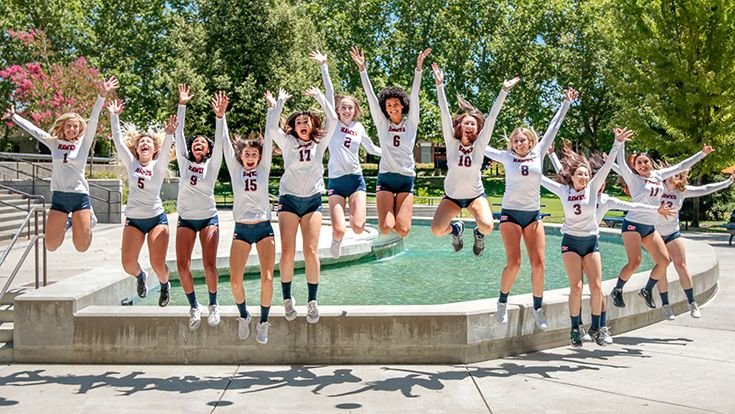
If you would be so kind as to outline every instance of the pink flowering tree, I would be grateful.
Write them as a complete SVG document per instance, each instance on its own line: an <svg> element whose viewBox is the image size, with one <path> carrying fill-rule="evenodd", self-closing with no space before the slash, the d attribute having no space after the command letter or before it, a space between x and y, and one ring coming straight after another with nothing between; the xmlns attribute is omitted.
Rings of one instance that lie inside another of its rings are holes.
<svg viewBox="0 0 735 414"><path fill-rule="evenodd" d="M102 79L98 70L90 65L85 57L78 57L70 62L55 62L50 42L43 32L38 30L22 31L9 30L4 34L11 42L15 42L15 58L28 61L13 62L0 70L0 81L4 84L3 89L7 95L4 100L15 104L18 113L43 129L48 131L57 117L67 112L77 112L83 117L88 117L98 93L96 84ZM108 138L108 123L99 121L98 137Z"/></svg>

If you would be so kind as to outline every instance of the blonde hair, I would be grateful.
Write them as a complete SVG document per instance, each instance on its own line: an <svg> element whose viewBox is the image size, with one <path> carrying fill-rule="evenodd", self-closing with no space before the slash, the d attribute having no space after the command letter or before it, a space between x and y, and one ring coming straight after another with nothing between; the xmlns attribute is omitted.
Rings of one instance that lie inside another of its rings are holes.
<svg viewBox="0 0 735 414"><path fill-rule="evenodd" d="M74 121L79 122L80 126L79 134L76 138L84 135L86 130L87 125L85 120L78 114L73 112L69 112L63 114L56 119L51 129L50 134L53 138L63 140L68 140L65 135L64 131L64 127L66 123L70 121Z"/></svg>
<svg viewBox="0 0 735 414"><path fill-rule="evenodd" d="M529 141L529 149L533 149L537 144L539 140L538 134L532 129L523 127L519 127L514 130L509 137L507 144L507 151L513 151L512 145L513 137L519 134L524 135Z"/></svg>
<svg viewBox="0 0 735 414"><path fill-rule="evenodd" d="M145 137L148 137L152 139L156 153L153 157L154 160L157 160L163 150L162 147L165 135L165 132L159 128L153 128L146 132L140 132L134 124L123 124L123 139L131 153L136 159L140 159L137 152L137 147L140 140ZM168 149L168 161L175 159L175 153L172 148Z"/></svg>
<svg viewBox="0 0 735 414"><path fill-rule="evenodd" d="M354 96L348 95L336 95L335 98L335 112L337 112L342 101L344 100L348 100L352 102L355 108L353 119L358 121L362 117L363 113L360 105L358 101Z"/></svg>

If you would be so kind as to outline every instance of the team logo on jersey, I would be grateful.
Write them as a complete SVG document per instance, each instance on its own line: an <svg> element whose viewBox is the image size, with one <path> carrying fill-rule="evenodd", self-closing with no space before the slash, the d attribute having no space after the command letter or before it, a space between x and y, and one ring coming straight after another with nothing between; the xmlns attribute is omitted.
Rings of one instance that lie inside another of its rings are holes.
<svg viewBox="0 0 735 414"><path fill-rule="evenodd" d="M676 200L677 198L677 196L675 194L665 193L660 197L667 199L672 199Z"/></svg>
<svg viewBox="0 0 735 414"><path fill-rule="evenodd" d="M568 251L569 250L568 246L561 246L561 251L564 252Z"/></svg>
<svg viewBox="0 0 735 414"><path fill-rule="evenodd" d="M500 219L501 222L508 221L508 216L506 215L502 215L501 214Z"/></svg>
<svg viewBox="0 0 735 414"><path fill-rule="evenodd" d="M67 151L73 151L76 149L76 145L74 144L63 144L59 143L57 148L58 150Z"/></svg>
<svg viewBox="0 0 735 414"><path fill-rule="evenodd" d="M377 192L381 191L381 187L380 185L376 185L376 192Z"/></svg>
<svg viewBox="0 0 735 414"><path fill-rule="evenodd" d="M636 226L634 225L630 225L630 223L627 227L627 230L630 231L634 231L636 230Z"/></svg>
<svg viewBox="0 0 735 414"><path fill-rule="evenodd" d="M343 133L348 135L357 136L357 132L348 128L344 126L342 126L340 130Z"/></svg>
<svg viewBox="0 0 735 414"><path fill-rule="evenodd" d="M189 164L189 171L192 172L202 174L204 173L204 168Z"/></svg>
<svg viewBox="0 0 735 414"><path fill-rule="evenodd" d="M328 189L327 193L329 197L330 196L334 194L334 189Z"/></svg>
<svg viewBox="0 0 735 414"><path fill-rule="evenodd" d="M473 152L474 148L474 146L467 147L463 146L460 146L458 150L464 154L469 154Z"/></svg>

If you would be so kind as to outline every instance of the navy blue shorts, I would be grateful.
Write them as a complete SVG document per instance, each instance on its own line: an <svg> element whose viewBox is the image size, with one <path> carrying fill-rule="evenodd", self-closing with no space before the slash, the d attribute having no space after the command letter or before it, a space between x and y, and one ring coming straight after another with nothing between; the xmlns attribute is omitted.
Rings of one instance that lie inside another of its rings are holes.
<svg viewBox="0 0 735 414"><path fill-rule="evenodd" d="M589 236L583 236L585 237L564 234L562 239L561 248L561 254L571 252L575 253L581 257L597 252L599 252L599 240L597 235Z"/></svg>
<svg viewBox="0 0 735 414"><path fill-rule="evenodd" d="M638 224L640 223L631 222L624 218L622 224L622 233L632 231L638 232L642 238L646 237L654 233L655 229L654 225Z"/></svg>
<svg viewBox="0 0 735 414"><path fill-rule="evenodd" d="M483 191L483 193L477 196L472 198L460 199L456 199L452 198L445 194L443 198L450 201L454 203L461 208L468 208L470 204L476 200L477 199L482 197L486 197L486 195Z"/></svg>
<svg viewBox="0 0 735 414"><path fill-rule="evenodd" d="M519 225L523 230L529 225L537 221L543 219L539 210L533 211L512 210L508 209L501 209L500 218L500 224L507 222L512 223Z"/></svg>
<svg viewBox="0 0 735 414"><path fill-rule="evenodd" d="M233 240L239 240L251 244L255 244L268 237L274 237L274 233L270 220L251 224L236 223Z"/></svg>
<svg viewBox="0 0 735 414"><path fill-rule="evenodd" d="M144 235L150 232L154 228L159 225L168 225L167 215L163 213L159 215L154 217L142 219L130 218L126 218L125 226L130 226L135 228L141 231Z"/></svg>
<svg viewBox="0 0 735 414"><path fill-rule="evenodd" d="M218 226L219 224L218 216L216 215L207 219L196 219L190 220L179 217L178 220L177 227L181 227L191 229L196 233L209 226Z"/></svg>
<svg viewBox="0 0 735 414"><path fill-rule="evenodd" d="M91 203L89 195L84 193L65 192L55 191L52 194L52 203L50 209L63 212L67 214L86 209L91 209Z"/></svg>
<svg viewBox="0 0 735 414"><path fill-rule="evenodd" d="M396 173L379 173L377 179L376 192L387 191L395 194L402 193L413 193L414 183L414 176L408 176Z"/></svg>
<svg viewBox="0 0 735 414"><path fill-rule="evenodd" d="M321 194L318 193L307 197L302 197L286 194L280 195L279 200L278 213L285 212L289 212L295 214L300 218L310 213L317 212L321 212L322 210Z"/></svg>
<svg viewBox="0 0 735 414"><path fill-rule="evenodd" d="M364 178L361 174L350 174L328 179L328 196L337 195L346 198L358 191L366 192L366 186Z"/></svg>
<svg viewBox="0 0 735 414"><path fill-rule="evenodd" d="M681 234L680 231L676 231L676 232L666 236L662 236L665 244L667 244L677 239L681 238Z"/></svg>

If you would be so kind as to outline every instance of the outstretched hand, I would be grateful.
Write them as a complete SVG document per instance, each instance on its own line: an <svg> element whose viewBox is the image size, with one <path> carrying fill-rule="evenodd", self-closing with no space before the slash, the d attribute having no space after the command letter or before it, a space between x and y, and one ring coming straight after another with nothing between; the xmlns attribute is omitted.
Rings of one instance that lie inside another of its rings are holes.
<svg viewBox="0 0 735 414"><path fill-rule="evenodd" d="M678 213L677 209L668 207L663 203L662 203L658 209L658 213L665 217L666 218L674 217L678 215Z"/></svg>
<svg viewBox="0 0 735 414"><path fill-rule="evenodd" d="M217 91L214 95L211 101L212 108L217 118L223 118L227 109L229 102L227 95L224 91Z"/></svg>
<svg viewBox="0 0 735 414"><path fill-rule="evenodd" d="M442 84L444 81L444 74L437 63L435 62L433 63L432 64L432 69L434 76L435 82L437 86Z"/></svg>
<svg viewBox="0 0 735 414"><path fill-rule="evenodd" d="M123 101L118 99L119 100L112 100L112 101L108 103L107 107L108 111L112 114L117 114L121 113L124 108L124 104Z"/></svg>
<svg viewBox="0 0 735 414"><path fill-rule="evenodd" d="M327 55L322 53L317 50L316 50L312 52L311 52L309 56L312 60L316 61L319 65L322 65L327 63Z"/></svg>
<svg viewBox="0 0 735 414"><path fill-rule="evenodd" d="M166 134L170 135L174 134L175 131L178 125L177 116L175 115L171 115L169 119L167 121L164 129Z"/></svg>
<svg viewBox="0 0 735 414"><path fill-rule="evenodd" d="M425 59L425 58L429 56L431 52L431 48L426 48L426 49L419 53L418 58L417 56L416 70L418 71L422 71L423 69L423 63Z"/></svg>
<svg viewBox="0 0 735 414"><path fill-rule="evenodd" d="M519 77L515 77L509 80L504 80L502 87L503 90L507 92L515 86L520 82L520 78Z"/></svg>
<svg viewBox="0 0 735 414"><path fill-rule="evenodd" d="M280 99L284 101L284 102L291 98L291 96L285 89L281 88L279 88L278 99Z"/></svg>
<svg viewBox="0 0 735 414"><path fill-rule="evenodd" d="M104 80L98 84L99 93L101 97L106 97L110 91L117 89L119 87L119 83L115 76L111 76L108 80Z"/></svg>
<svg viewBox="0 0 735 414"><path fill-rule="evenodd" d="M313 86L308 89L307 90L305 93L306 96L315 97L321 93L319 89Z"/></svg>
<svg viewBox="0 0 735 414"><path fill-rule="evenodd" d="M565 98L571 102L575 100L579 97L579 92L576 90L572 88L568 88L568 89L564 91Z"/></svg>
<svg viewBox="0 0 735 414"><path fill-rule="evenodd" d="M712 146L705 144L703 148L703 151L705 155L709 154L715 151L715 150Z"/></svg>
<svg viewBox="0 0 735 414"><path fill-rule="evenodd" d="M272 94L269 90L266 90L264 94L264 98L269 108L275 107L276 103L276 101Z"/></svg>
<svg viewBox="0 0 735 414"><path fill-rule="evenodd" d="M193 97L194 96L190 94L190 88L188 85L184 84L179 84L178 86L179 100L179 104L182 105L187 105L189 101L190 102Z"/></svg>
<svg viewBox="0 0 735 414"><path fill-rule="evenodd" d="M547 155L550 155L555 152L554 151L555 145L553 141L548 148L546 152Z"/></svg>
<svg viewBox="0 0 735 414"><path fill-rule="evenodd" d="M13 104L11 104L6 110L3 115L1 119L5 121L10 120L15 113L15 108Z"/></svg>
<svg viewBox="0 0 735 414"><path fill-rule="evenodd" d="M619 142L623 142L631 140L633 135L634 135L634 131L630 130L626 128L616 128L614 129L615 141Z"/></svg>
<svg viewBox="0 0 735 414"><path fill-rule="evenodd" d="M353 46L350 51L350 55L357 66L359 71L361 72L365 70L365 59L364 52L355 46Z"/></svg>

